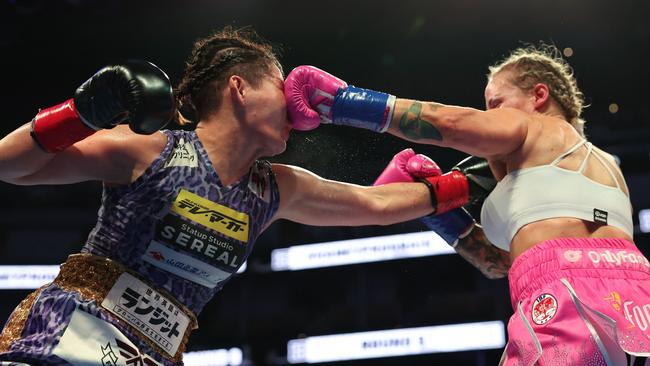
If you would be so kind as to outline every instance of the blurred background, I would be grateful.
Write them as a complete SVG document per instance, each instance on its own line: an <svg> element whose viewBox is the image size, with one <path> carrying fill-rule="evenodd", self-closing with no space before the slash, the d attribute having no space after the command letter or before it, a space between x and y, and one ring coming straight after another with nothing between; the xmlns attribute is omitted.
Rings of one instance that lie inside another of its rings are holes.
<svg viewBox="0 0 650 366"><path fill-rule="evenodd" d="M364 1L198 0L187 1L65 0L0 1L0 72L2 83L2 136L31 119L38 110L69 99L78 85L104 65L131 57L150 60L166 71L177 84L194 40L226 25L250 26L280 49L285 72L302 63L318 66L357 86L384 91L407 98L482 108L487 67L521 44L542 41L555 44L570 62L589 106L584 112L589 140L620 159L634 204L635 242L646 255L650 255L650 219L644 215L650 207L650 129L650 1L552 0L540 2L513 0ZM259 240L245 270L219 293L200 316L200 329L192 335L188 351L221 349L220 354L206 357L215 365L283 365L308 361L328 365L497 365L505 337L502 327L512 313L506 279L488 280L459 256L445 252L444 245L419 222L415 221L386 227L324 228L277 222ZM102 188L99 182L62 186L17 187L0 182L0 265L55 265L80 248L95 220ZM405 143L392 136L343 127L324 126L307 133L293 132L286 152L269 160L299 165L327 178L369 185L395 153L408 146L433 158L446 170L466 155L457 151ZM306 256L317 269L285 270L297 263L287 248L352 239L359 256L319 247ZM4 321L30 289L0 289L0 321ZM339 345L317 343L322 335L342 335ZM319 265L321 257L350 259L348 264L331 262ZM437 326L478 325L497 328L438 328ZM439 248L408 255L408 248ZM369 252L379 253L377 261L367 261ZM0 283L12 275L0 272Z"/></svg>

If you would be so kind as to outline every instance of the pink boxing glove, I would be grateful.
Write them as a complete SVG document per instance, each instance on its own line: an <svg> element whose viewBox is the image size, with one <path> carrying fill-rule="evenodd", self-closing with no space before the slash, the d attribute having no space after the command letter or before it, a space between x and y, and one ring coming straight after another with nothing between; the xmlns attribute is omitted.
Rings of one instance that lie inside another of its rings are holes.
<svg viewBox="0 0 650 366"><path fill-rule="evenodd" d="M397 153L373 184L373 186L399 182L413 182L417 178L436 176L442 174L441 170L435 162L426 156L421 154L416 154L412 149L408 148Z"/></svg>
<svg viewBox="0 0 650 366"><path fill-rule="evenodd" d="M440 168L432 159L425 155L421 154L416 154L415 156L408 160L406 167L408 172L413 179L418 178L423 178L441 175L442 173Z"/></svg>
<svg viewBox="0 0 650 366"><path fill-rule="evenodd" d="M347 88L346 82L324 71L312 66L298 66L290 72L285 81L284 89L288 113L293 124L293 128L297 130L307 131L318 127L320 123L332 123L332 117L331 110L337 91L341 88Z"/></svg>

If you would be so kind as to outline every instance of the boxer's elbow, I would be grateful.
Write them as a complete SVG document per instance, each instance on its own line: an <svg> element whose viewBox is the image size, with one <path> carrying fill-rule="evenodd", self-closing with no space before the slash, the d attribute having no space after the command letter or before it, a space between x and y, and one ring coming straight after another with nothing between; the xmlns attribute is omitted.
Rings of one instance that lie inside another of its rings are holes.
<svg viewBox="0 0 650 366"><path fill-rule="evenodd" d="M406 198L406 191L403 195L391 197L385 197L376 200L369 205L366 212L368 213L369 222L365 223L367 225L374 225L387 226L415 219L430 213L431 209L418 202L414 202L414 199Z"/></svg>
<svg viewBox="0 0 650 366"><path fill-rule="evenodd" d="M23 186L35 185L45 183L38 180L39 171L37 167L24 166L16 167L18 166L9 167L4 165L0 162L0 181L6 183Z"/></svg>
<svg viewBox="0 0 650 366"><path fill-rule="evenodd" d="M393 206L389 197L377 194L371 194L364 201L362 211L366 214L358 216L361 217L365 216L368 220L363 224L370 225L377 225L386 226L397 222L394 218L395 214Z"/></svg>

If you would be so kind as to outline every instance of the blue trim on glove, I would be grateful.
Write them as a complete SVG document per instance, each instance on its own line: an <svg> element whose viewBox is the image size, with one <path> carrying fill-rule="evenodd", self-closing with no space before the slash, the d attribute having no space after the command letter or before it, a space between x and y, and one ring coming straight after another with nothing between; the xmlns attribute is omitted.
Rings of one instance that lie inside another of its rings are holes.
<svg viewBox="0 0 650 366"><path fill-rule="evenodd" d="M431 230L435 232L445 240L450 245L455 246L460 236L466 232L474 223L473 217L462 208L458 208L439 215L431 215L420 218L421 222Z"/></svg>
<svg viewBox="0 0 650 366"><path fill-rule="evenodd" d="M337 92L332 107L332 122L336 124L368 129L377 132L384 132L390 122L395 99L392 95L367 89L359 88L350 85L344 89L340 88Z"/></svg>

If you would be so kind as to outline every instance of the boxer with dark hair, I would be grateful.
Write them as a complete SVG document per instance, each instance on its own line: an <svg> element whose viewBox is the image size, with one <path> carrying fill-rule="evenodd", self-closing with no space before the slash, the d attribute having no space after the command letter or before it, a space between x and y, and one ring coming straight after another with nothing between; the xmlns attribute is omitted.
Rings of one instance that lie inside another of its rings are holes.
<svg viewBox="0 0 650 366"><path fill-rule="evenodd" d="M312 129L322 122L365 128L378 132L387 132L410 141L452 148L486 159L498 183L485 200L481 213L482 230L475 228L472 233L482 244L470 243L475 264L488 268L484 263L492 261L491 273L504 273L508 270L514 314L508 324L509 340L502 361L503 365L612 365L645 364L645 359L632 359L650 356L650 263L633 242L632 208L623 175L612 157L585 140L581 116L583 98L570 67L553 46L520 48L491 68L485 92L486 110L396 98L388 94L351 86L337 78L311 66L300 66L289 74L284 85L291 117ZM426 179L433 182L450 181L449 188L430 184L433 197L450 197L450 190L464 204L472 202L472 192L478 186L462 170ZM449 242L467 235L462 210L435 217L432 227L443 232L450 229ZM483 233L494 246L486 244L479 236ZM508 251L511 261L503 259Z"/></svg>
<svg viewBox="0 0 650 366"><path fill-rule="evenodd" d="M74 98L60 105L40 111L33 120L0 140L0 180L18 185L65 184L97 179L105 184L97 222L81 251L68 257L56 279L28 296L13 312L0 337L0 362L18 362L34 364L179 365L190 334L197 326L196 316L243 264L261 232L278 218L314 225L384 225L412 219L432 213L430 193L421 182L368 187L328 180L295 166L272 164L259 158L283 153L293 124L287 115L282 69L270 46L249 30L241 31L229 27L196 42L177 92L181 109L197 118L195 131L161 129L171 120L190 122L177 112L169 78L153 64L135 61L103 68L76 90ZM433 164L422 166L425 171L439 169ZM454 208L445 201L438 199L440 205Z"/></svg>

